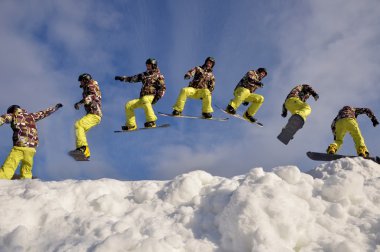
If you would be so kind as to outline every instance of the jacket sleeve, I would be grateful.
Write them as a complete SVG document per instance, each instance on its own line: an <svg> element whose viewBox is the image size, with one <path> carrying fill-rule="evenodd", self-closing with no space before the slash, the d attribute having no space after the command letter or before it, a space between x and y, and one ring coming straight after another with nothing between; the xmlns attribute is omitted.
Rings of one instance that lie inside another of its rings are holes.
<svg viewBox="0 0 380 252"><path fill-rule="evenodd" d="M365 114L372 120L374 118L376 118L373 112L368 108L355 108L355 117L356 117L361 114Z"/></svg>
<svg viewBox="0 0 380 252"><path fill-rule="evenodd" d="M305 88L306 92L310 93L314 98L317 94L313 88L309 85L308 84L304 84L303 87Z"/></svg>
<svg viewBox="0 0 380 252"><path fill-rule="evenodd" d="M31 114L31 116L35 119L33 120L38 121L42 119L43 119L48 116L55 112L58 109L54 106L52 107L50 107L45 110L44 110L37 112Z"/></svg>
<svg viewBox="0 0 380 252"><path fill-rule="evenodd" d="M5 123L11 123L12 119L12 116L9 114L5 114L1 116L0 117L0 126L4 124Z"/></svg>
<svg viewBox="0 0 380 252"><path fill-rule="evenodd" d="M142 73L132 76L128 77L127 78L127 82L135 83L140 82L141 82L145 73L146 72Z"/></svg>
<svg viewBox="0 0 380 252"><path fill-rule="evenodd" d="M165 76L161 75L160 76L156 82L156 92L155 97L157 97L157 99L161 99L164 95L166 90L166 87L164 77Z"/></svg>
<svg viewBox="0 0 380 252"><path fill-rule="evenodd" d="M195 67L193 68L188 71L187 71L185 75L187 75L191 77L195 77L194 76L197 70L197 67Z"/></svg>

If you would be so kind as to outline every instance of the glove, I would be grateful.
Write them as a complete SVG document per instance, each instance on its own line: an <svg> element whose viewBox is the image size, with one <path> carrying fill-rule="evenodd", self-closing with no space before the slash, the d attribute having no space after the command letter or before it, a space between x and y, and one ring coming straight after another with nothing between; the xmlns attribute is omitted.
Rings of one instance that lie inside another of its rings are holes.
<svg viewBox="0 0 380 252"><path fill-rule="evenodd" d="M317 93L314 97L314 99L316 102L319 98L319 95Z"/></svg>
<svg viewBox="0 0 380 252"><path fill-rule="evenodd" d="M376 117L373 117L371 120L373 124L374 127L376 127L379 123Z"/></svg>
<svg viewBox="0 0 380 252"><path fill-rule="evenodd" d="M262 82L255 82L255 86L256 85L262 88L264 85Z"/></svg>
<svg viewBox="0 0 380 252"><path fill-rule="evenodd" d="M155 96L153 100L152 101L152 105L156 104L157 102L160 98L161 97Z"/></svg>
<svg viewBox="0 0 380 252"><path fill-rule="evenodd" d="M191 78L190 75L186 74L185 73L184 79L187 80Z"/></svg>
<svg viewBox="0 0 380 252"><path fill-rule="evenodd" d="M246 101L242 103L242 105L247 106L249 105L249 102Z"/></svg>
<svg viewBox="0 0 380 252"><path fill-rule="evenodd" d="M115 80L124 81L125 77L124 79L124 76L115 76Z"/></svg>
<svg viewBox="0 0 380 252"><path fill-rule="evenodd" d="M55 105L56 110L64 106L60 103L59 103Z"/></svg>
<svg viewBox="0 0 380 252"><path fill-rule="evenodd" d="M283 107L281 116L285 118L287 116L287 112L286 108Z"/></svg>
<svg viewBox="0 0 380 252"><path fill-rule="evenodd" d="M78 102L74 104L74 108L77 110L81 109L80 108L81 103L79 102Z"/></svg>

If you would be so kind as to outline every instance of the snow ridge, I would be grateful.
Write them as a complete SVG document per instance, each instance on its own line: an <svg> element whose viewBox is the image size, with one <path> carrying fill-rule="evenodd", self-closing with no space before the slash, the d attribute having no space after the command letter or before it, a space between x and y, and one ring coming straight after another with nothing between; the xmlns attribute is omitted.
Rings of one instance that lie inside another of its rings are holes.
<svg viewBox="0 0 380 252"><path fill-rule="evenodd" d="M170 181L122 181L107 179L88 181L67 180L58 182L47 182L38 180L16 181L0 181L0 198L2 213L0 221L0 251L7 251L166 251L303 251L336 251L340 252L373 251L380 251L380 165L361 158L347 158L320 165L306 174L294 166L273 167L272 172L266 172L261 168L254 168L244 175L231 178L216 177L200 170L180 175Z"/></svg>

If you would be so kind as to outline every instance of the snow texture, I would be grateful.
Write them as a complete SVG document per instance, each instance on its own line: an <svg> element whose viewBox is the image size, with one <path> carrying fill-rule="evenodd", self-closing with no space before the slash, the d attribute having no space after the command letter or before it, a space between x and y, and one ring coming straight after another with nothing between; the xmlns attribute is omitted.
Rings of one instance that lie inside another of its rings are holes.
<svg viewBox="0 0 380 252"><path fill-rule="evenodd" d="M351 159L347 158L320 165L306 174L294 166L275 167L272 172L266 172L261 168L255 168L246 174L231 178L216 177L200 170L181 175L170 181L122 181L107 179L82 181L70 180L51 182L36 180L14 181L0 180L1 217L0 222L0 251L91 251L98 252L121 251L161 252L180 251L218 251L222 252L269 251L324 251L339 252L380 251L380 165L360 158Z"/></svg>

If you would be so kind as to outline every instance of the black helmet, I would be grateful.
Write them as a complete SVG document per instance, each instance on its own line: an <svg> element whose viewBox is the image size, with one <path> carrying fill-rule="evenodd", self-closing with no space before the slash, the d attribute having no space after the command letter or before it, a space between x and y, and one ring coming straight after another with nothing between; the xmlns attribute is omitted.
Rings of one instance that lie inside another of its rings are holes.
<svg viewBox="0 0 380 252"><path fill-rule="evenodd" d="M87 82L91 80L92 80L92 76L91 75L87 73L85 73L81 74L78 78L78 81L83 82L81 81L86 82Z"/></svg>
<svg viewBox="0 0 380 252"><path fill-rule="evenodd" d="M215 63L215 59L212 57L207 57L204 63L205 66L207 62L208 61L212 62L212 67L214 67Z"/></svg>
<svg viewBox="0 0 380 252"><path fill-rule="evenodd" d="M7 114L12 114L16 111L15 110L20 108L20 106L18 105L14 105L10 106L7 110Z"/></svg>
<svg viewBox="0 0 380 252"><path fill-rule="evenodd" d="M146 60L146 64L150 64L154 67L152 68L157 68L157 60L153 58L150 58Z"/></svg>
<svg viewBox="0 0 380 252"><path fill-rule="evenodd" d="M267 70L266 69L261 67L262 68L259 68L258 67L257 72L261 73L262 72L264 72L266 76L267 74Z"/></svg>

